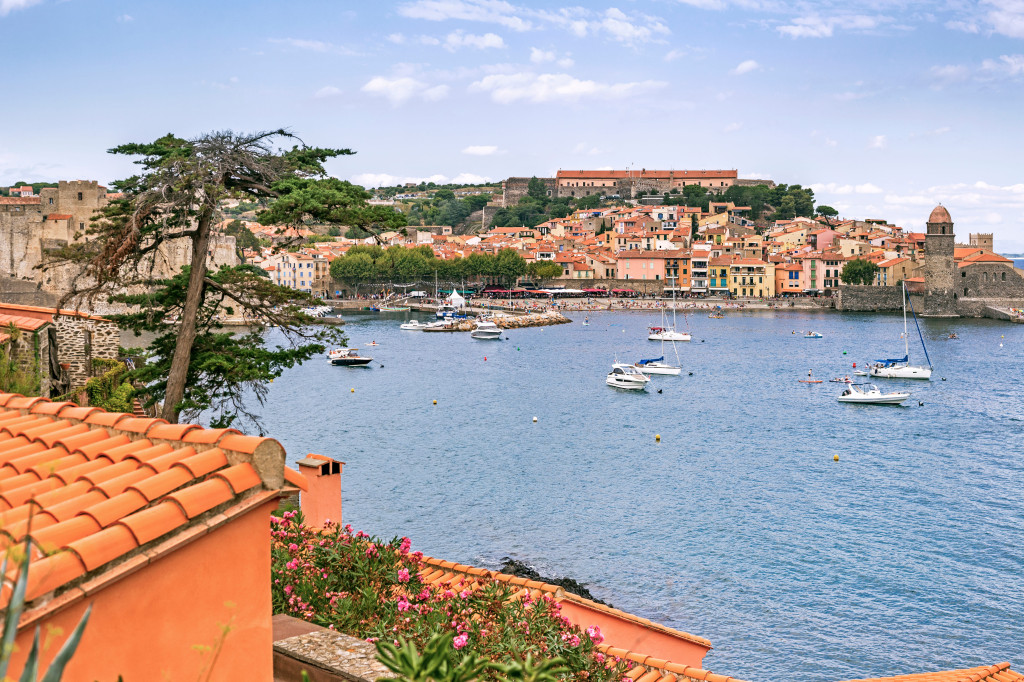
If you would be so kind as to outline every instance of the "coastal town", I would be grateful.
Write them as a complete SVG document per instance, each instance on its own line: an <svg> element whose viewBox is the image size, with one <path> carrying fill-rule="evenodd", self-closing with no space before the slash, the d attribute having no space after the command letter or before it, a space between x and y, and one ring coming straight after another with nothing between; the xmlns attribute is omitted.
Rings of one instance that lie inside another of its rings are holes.
<svg viewBox="0 0 1024 682"><path fill-rule="evenodd" d="M1024 1L931 3L661 0L398 0L376 3L0 0L0 57L6 60L0 141L0 682L1024 682L1024 428L1024 189L1019 170Z"/></svg>

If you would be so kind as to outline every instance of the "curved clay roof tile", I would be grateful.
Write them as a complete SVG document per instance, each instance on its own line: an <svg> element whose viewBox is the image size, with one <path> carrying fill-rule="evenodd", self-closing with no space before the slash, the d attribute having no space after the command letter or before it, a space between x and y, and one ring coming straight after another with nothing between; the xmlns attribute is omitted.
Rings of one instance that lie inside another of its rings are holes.
<svg viewBox="0 0 1024 682"><path fill-rule="evenodd" d="M933 209L928 219L928 223L952 223L951 216L946 208L940 204Z"/></svg>

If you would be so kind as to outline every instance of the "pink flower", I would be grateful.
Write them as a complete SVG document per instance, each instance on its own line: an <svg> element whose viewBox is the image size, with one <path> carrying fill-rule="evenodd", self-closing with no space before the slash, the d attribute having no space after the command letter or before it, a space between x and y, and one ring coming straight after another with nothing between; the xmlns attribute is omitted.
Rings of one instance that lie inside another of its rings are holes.
<svg viewBox="0 0 1024 682"><path fill-rule="evenodd" d="M466 646L468 642L468 633L463 632L463 633L457 636L453 641L453 647L458 650Z"/></svg>
<svg viewBox="0 0 1024 682"><path fill-rule="evenodd" d="M603 663L605 660L605 655L602 653L598 652L594 654L594 656L595 660L599 663Z"/></svg>
<svg viewBox="0 0 1024 682"><path fill-rule="evenodd" d="M398 571L398 581L402 583L407 583L410 579L410 574L407 569L403 568Z"/></svg>
<svg viewBox="0 0 1024 682"><path fill-rule="evenodd" d="M425 600L429 598L430 594L429 589L425 588L417 595L417 599L421 600Z"/></svg>
<svg viewBox="0 0 1024 682"><path fill-rule="evenodd" d="M293 543L291 543L288 548L290 552L294 552L298 550L299 549L297 544Z"/></svg>
<svg viewBox="0 0 1024 682"><path fill-rule="evenodd" d="M399 549L400 553L404 555L408 552L411 547L411 540L407 537L403 537Z"/></svg>
<svg viewBox="0 0 1024 682"><path fill-rule="evenodd" d="M291 585L286 585L284 588L284 592L290 596L293 591L293 586Z"/></svg>
<svg viewBox="0 0 1024 682"><path fill-rule="evenodd" d="M604 638L600 631L600 627L593 625L588 627L586 631L587 634L594 644L599 644L604 641Z"/></svg>
<svg viewBox="0 0 1024 682"><path fill-rule="evenodd" d="M374 543L369 543L369 544L366 550L366 557L374 557L378 555L378 549Z"/></svg>
<svg viewBox="0 0 1024 682"><path fill-rule="evenodd" d="M286 568L290 570L294 570L296 569L298 565L297 560L293 560L286 563Z"/></svg>
<svg viewBox="0 0 1024 682"><path fill-rule="evenodd" d="M465 599L467 599L471 594L471 592L467 589L459 593L460 598Z"/></svg>
<svg viewBox="0 0 1024 682"><path fill-rule="evenodd" d="M397 607L400 612L408 611L411 606L404 595L399 598L397 603Z"/></svg>
<svg viewBox="0 0 1024 682"><path fill-rule="evenodd" d="M561 638L563 642L567 642L569 645L574 647L579 646L580 640L577 635L566 632L561 634Z"/></svg>

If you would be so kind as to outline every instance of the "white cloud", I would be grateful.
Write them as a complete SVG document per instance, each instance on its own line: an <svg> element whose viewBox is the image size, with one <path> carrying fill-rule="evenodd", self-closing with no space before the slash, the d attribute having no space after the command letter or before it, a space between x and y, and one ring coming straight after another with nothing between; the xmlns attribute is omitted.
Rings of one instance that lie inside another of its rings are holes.
<svg viewBox="0 0 1024 682"><path fill-rule="evenodd" d="M944 65L940 66L933 66L930 70L930 75L934 78L941 81L950 82L962 81L968 78L970 74L970 69L964 65Z"/></svg>
<svg viewBox="0 0 1024 682"><path fill-rule="evenodd" d="M982 62L981 66L981 70L984 74L999 77L1015 77L1024 74L1024 55L1001 55L997 60L987 59ZM1024 0L1021 1L1022 7L1024 7Z"/></svg>
<svg viewBox="0 0 1024 682"><path fill-rule="evenodd" d="M731 73L734 75L742 75L761 69L761 66L754 60L745 60L736 66Z"/></svg>
<svg viewBox="0 0 1024 682"><path fill-rule="evenodd" d="M981 5L991 7L986 16L993 32L1015 38L1024 38L1024 2L1020 0L982 0Z"/></svg>
<svg viewBox="0 0 1024 682"><path fill-rule="evenodd" d="M488 33L481 35L467 34L460 30L447 34L444 43L445 50L454 51L462 47L470 47L478 49L497 48L503 48L506 46L502 37L492 33Z"/></svg>
<svg viewBox="0 0 1024 682"><path fill-rule="evenodd" d="M875 16L856 14L824 17L816 15L794 18L792 23L776 27L777 31L793 38L816 38L831 37L836 29L852 31L869 31L894 21L888 16Z"/></svg>
<svg viewBox="0 0 1024 682"><path fill-rule="evenodd" d="M597 155L601 153L601 150L584 142L580 142L573 148L572 152L575 154Z"/></svg>
<svg viewBox="0 0 1024 682"><path fill-rule="evenodd" d="M384 173L365 173L353 175L349 179L352 183L367 187L394 186L409 183L433 182L437 184L480 184L492 182L491 178L471 173L464 172L451 177L439 174L424 177L410 176L401 176Z"/></svg>
<svg viewBox="0 0 1024 682"><path fill-rule="evenodd" d="M410 77L403 77L389 78L378 76L373 78L362 87L362 91L373 95L386 97L395 107L417 96L427 101L436 101L446 96L449 89L447 85L430 87L425 83Z"/></svg>
<svg viewBox="0 0 1024 682"><path fill-rule="evenodd" d="M720 10L726 8L726 3L722 0L678 0L683 4L701 9L714 10Z"/></svg>
<svg viewBox="0 0 1024 682"><path fill-rule="evenodd" d="M327 42L316 40L289 38L272 38L268 41L273 44L281 45L299 50L303 50L326 54L358 55L358 52L347 47Z"/></svg>
<svg viewBox="0 0 1024 682"><path fill-rule="evenodd" d="M838 146L838 142L836 140L826 137L824 141L825 145L829 147L834 147Z"/></svg>
<svg viewBox="0 0 1024 682"><path fill-rule="evenodd" d="M871 183L865 183L856 185L848 184L840 185L836 183L819 183L808 186L817 194L822 193L831 195L872 194L877 194L884 193L882 189Z"/></svg>
<svg viewBox="0 0 1024 682"><path fill-rule="evenodd" d="M949 21L944 24L947 29L956 30L968 33L975 34L980 33L980 28L977 23L970 21Z"/></svg>
<svg viewBox="0 0 1024 682"><path fill-rule="evenodd" d="M28 8L39 3L43 0L0 0L0 17L5 16L11 12L14 11Z"/></svg>
<svg viewBox="0 0 1024 682"><path fill-rule="evenodd" d="M325 86L314 92L314 98L319 99L331 98L341 94L342 90L334 86Z"/></svg>
<svg viewBox="0 0 1024 682"><path fill-rule="evenodd" d="M517 31L524 31L533 28L532 23L518 15L523 10L503 0L416 0L398 7L398 13L408 18L436 21L455 20L495 23Z"/></svg>
<svg viewBox="0 0 1024 682"><path fill-rule="evenodd" d="M566 69L571 68L575 63L571 57L567 56L562 58L557 61L557 65L561 68Z"/></svg>
<svg viewBox="0 0 1024 682"><path fill-rule="evenodd" d="M723 128L723 133L728 133L735 132L741 129L743 124L738 122L734 122L727 125Z"/></svg>
<svg viewBox="0 0 1024 682"><path fill-rule="evenodd" d="M669 29L662 23L649 17L645 17L637 20L630 17L617 8L608 8L602 21L591 23L592 31L595 23L597 30L603 30L619 41L628 44L641 43L653 40L658 34L665 35L670 33Z"/></svg>
<svg viewBox="0 0 1024 682"><path fill-rule="evenodd" d="M530 58L530 62L537 64L554 61L556 59L557 55L555 51L545 51L535 47L531 47Z"/></svg>
<svg viewBox="0 0 1024 682"><path fill-rule="evenodd" d="M673 49L664 55L663 60L666 62L670 62L675 61L684 57L688 55L691 51L684 49Z"/></svg>
<svg viewBox="0 0 1024 682"><path fill-rule="evenodd" d="M469 146L461 150L463 154L479 156L485 156L492 155L498 152L498 147L491 145L478 145L474 146Z"/></svg>
<svg viewBox="0 0 1024 682"><path fill-rule="evenodd" d="M397 44L403 44L407 41L403 33L393 33L386 36L386 40L392 43Z"/></svg>
<svg viewBox="0 0 1024 682"><path fill-rule="evenodd" d="M128 14L124 14L116 17L116 23L130 23L134 21L134 17Z"/></svg>
<svg viewBox="0 0 1024 682"><path fill-rule="evenodd" d="M884 149L886 146L887 140L885 135L876 135L869 140L868 148L873 149Z"/></svg>
<svg viewBox="0 0 1024 682"><path fill-rule="evenodd" d="M595 97L624 97L652 91L667 86L665 82L648 80L640 82L618 83L603 83L590 80L581 80L566 74L547 74L516 73L512 74L493 74L471 84L469 90L490 93L492 100L499 103L506 104L522 100L538 103L554 101L577 101L582 98Z"/></svg>

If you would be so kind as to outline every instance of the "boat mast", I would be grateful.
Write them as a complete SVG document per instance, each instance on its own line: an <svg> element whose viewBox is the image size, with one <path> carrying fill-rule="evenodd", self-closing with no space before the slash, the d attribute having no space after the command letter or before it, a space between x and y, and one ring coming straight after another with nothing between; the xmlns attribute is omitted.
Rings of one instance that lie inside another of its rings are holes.
<svg viewBox="0 0 1024 682"><path fill-rule="evenodd" d="M905 284L905 281L901 281L903 292L903 306L904 328L904 332L903 336L905 341L905 354L909 364L909 344L906 311L906 300L907 296Z"/></svg>

